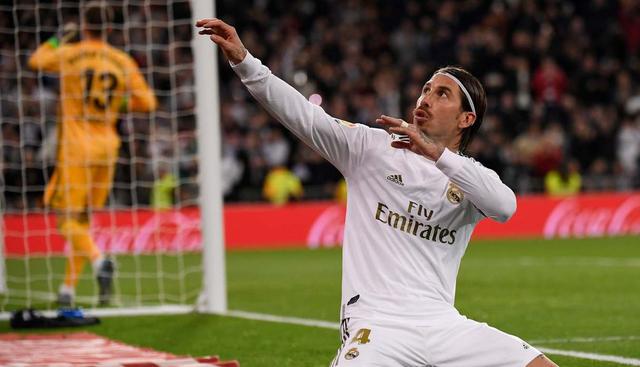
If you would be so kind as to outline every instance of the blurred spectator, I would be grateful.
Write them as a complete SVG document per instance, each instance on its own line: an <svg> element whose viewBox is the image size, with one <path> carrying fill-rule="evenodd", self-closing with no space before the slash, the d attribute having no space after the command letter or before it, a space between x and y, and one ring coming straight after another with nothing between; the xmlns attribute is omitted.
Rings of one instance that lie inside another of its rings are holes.
<svg viewBox="0 0 640 367"><path fill-rule="evenodd" d="M596 133L585 113L576 113L574 116L573 126L571 132L570 148L569 149L571 157L577 160L580 166L580 170L584 172L588 172L592 164L596 158L594 154L598 149L598 142L596 139Z"/></svg>
<svg viewBox="0 0 640 367"><path fill-rule="evenodd" d="M222 156L222 189L225 199L233 199L237 200L237 187L244 173L245 169L244 163L240 157L242 153L240 149L241 138L239 133L235 132L230 132L227 137Z"/></svg>
<svg viewBox="0 0 640 367"><path fill-rule="evenodd" d="M624 174L628 176L635 176L640 170L640 113L635 119L629 118L624 119L617 135L617 157L622 167Z"/></svg>
<svg viewBox="0 0 640 367"><path fill-rule="evenodd" d="M640 5L637 1L631 0L621 0L620 3L619 20L622 31L626 38L626 43L627 49L630 54L636 54L640 49Z"/></svg>
<svg viewBox="0 0 640 367"><path fill-rule="evenodd" d="M536 100L546 104L557 105L561 100L567 88L567 79L566 75L552 58L545 57L538 69L534 73L532 84Z"/></svg>
<svg viewBox="0 0 640 367"><path fill-rule="evenodd" d="M347 200L347 185L346 181L343 177L338 183L336 186L335 195L334 194L335 199L338 203L345 204L346 206Z"/></svg>
<svg viewBox="0 0 640 367"><path fill-rule="evenodd" d="M531 164L533 168L533 174L538 177L544 177L548 172L557 169L563 159L563 152L562 150L565 142L564 137L564 133L561 127L558 123L552 123L547 128L542 135L538 137L537 146L533 155Z"/></svg>
<svg viewBox="0 0 640 367"><path fill-rule="evenodd" d="M534 163L534 158L540 149L541 148L539 144L542 140L543 135L543 131L540 124L534 122L528 126L527 130L517 137L513 144L515 153L518 157L519 161L528 166L533 167Z"/></svg>
<svg viewBox="0 0 640 367"><path fill-rule="evenodd" d="M174 204L175 190L178 186L178 179L172 172L170 167L166 162L162 162L159 166L157 177L153 184L151 195L151 206L155 209L168 209L172 208Z"/></svg>
<svg viewBox="0 0 640 367"><path fill-rule="evenodd" d="M305 197L309 199L313 199L332 198L335 192L335 185L342 177L336 168L324 159L316 152L307 146L302 144L299 145L292 170L305 186L307 188Z"/></svg>
<svg viewBox="0 0 640 367"><path fill-rule="evenodd" d="M263 143L263 153L267 165L271 167L285 165L290 155L290 146L279 129L270 129L266 131Z"/></svg>
<svg viewBox="0 0 640 367"><path fill-rule="evenodd" d="M545 177L545 189L547 194L553 196L568 196L577 194L580 192L582 184L581 180L581 176L579 172L579 166L576 161L572 161L568 162L563 162L556 171L555 169L548 172Z"/></svg>
<svg viewBox="0 0 640 367"><path fill-rule="evenodd" d="M297 200L301 199L303 192L302 185L299 178L292 172L283 166L277 166L270 171L266 176L263 191L264 197L270 202L275 205L284 205L292 199Z"/></svg>

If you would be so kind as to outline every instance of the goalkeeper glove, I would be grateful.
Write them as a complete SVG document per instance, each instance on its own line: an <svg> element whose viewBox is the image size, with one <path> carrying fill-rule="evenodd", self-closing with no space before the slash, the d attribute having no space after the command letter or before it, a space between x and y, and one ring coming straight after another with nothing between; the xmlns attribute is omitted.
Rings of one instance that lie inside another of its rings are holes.
<svg viewBox="0 0 640 367"><path fill-rule="evenodd" d="M76 42L79 41L79 37L78 26L75 22L69 22L64 25L62 35L60 39L60 44L62 45L68 43Z"/></svg>
<svg viewBox="0 0 640 367"><path fill-rule="evenodd" d="M56 48L67 43L75 42L79 41L79 36L78 27L76 23L72 22L69 22L64 25L61 37L53 36L46 41L54 48Z"/></svg>

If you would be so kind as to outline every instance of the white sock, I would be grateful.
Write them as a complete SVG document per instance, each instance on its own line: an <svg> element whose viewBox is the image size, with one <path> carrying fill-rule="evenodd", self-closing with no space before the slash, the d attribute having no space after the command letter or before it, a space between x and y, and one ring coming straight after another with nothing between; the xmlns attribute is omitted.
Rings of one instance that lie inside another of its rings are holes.
<svg viewBox="0 0 640 367"><path fill-rule="evenodd" d="M92 266L94 274L97 275L104 260L104 256L102 255L101 255L92 262Z"/></svg>
<svg viewBox="0 0 640 367"><path fill-rule="evenodd" d="M61 294L67 294L74 298L75 295L75 288L74 288L63 283L60 285L59 292Z"/></svg>

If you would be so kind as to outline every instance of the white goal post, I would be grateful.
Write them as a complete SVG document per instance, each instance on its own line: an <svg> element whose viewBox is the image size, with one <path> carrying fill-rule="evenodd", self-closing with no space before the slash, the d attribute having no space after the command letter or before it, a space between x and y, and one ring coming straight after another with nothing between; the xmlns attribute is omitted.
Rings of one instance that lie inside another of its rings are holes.
<svg viewBox="0 0 640 367"><path fill-rule="evenodd" d="M198 130L198 153L200 157L200 195L201 227L203 242L203 269L204 273L203 294L200 310L204 312L227 312L227 306L223 222L222 210L221 169L220 108L218 73L217 51L208 37L200 37L194 35L193 45L196 100L196 115ZM192 7L192 16L194 24L197 19L215 16L215 0L194 0Z"/></svg>

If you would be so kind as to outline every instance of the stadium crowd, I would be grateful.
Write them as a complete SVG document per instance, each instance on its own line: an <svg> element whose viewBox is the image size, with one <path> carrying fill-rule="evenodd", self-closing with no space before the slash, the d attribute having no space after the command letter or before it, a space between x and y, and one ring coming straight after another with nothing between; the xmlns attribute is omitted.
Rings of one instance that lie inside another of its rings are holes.
<svg viewBox="0 0 640 367"><path fill-rule="evenodd" d="M460 65L478 76L486 88L489 103L482 129L466 153L495 171L518 193L545 192L565 192L556 186L570 185L568 192L635 189L640 186L640 3L630 0L551 1L521 0L420 1L310 0L292 2L283 0L257 0L250 2L218 0L217 14L234 25L249 50L280 76L332 115L353 122L372 124L380 114L410 118L413 104L428 76L440 65ZM117 20L110 41L133 55L158 95L161 109L150 117L131 115L118 124L123 140L111 205L149 205L154 182L167 172L177 177L176 203L190 205L197 197L197 171L191 43L192 27L188 2L182 2L144 6L132 2L126 7L116 7ZM7 208L38 207L45 179L51 170L58 81L49 76L40 77L26 68L26 57L42 42L56 31L61 21L58 6L30 8L3 7L0 19L0 77L4 189ZM227 201L261 200L264 181L270 171L290 171L303 183L305 199L332 198L341 175L319 155L297 141L252 100L230 69L222 65L220 72L221 117L223 137L223 186Z"/></svg>

